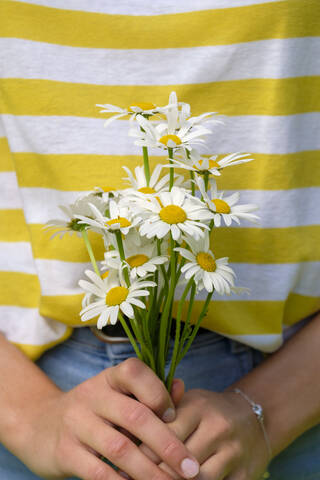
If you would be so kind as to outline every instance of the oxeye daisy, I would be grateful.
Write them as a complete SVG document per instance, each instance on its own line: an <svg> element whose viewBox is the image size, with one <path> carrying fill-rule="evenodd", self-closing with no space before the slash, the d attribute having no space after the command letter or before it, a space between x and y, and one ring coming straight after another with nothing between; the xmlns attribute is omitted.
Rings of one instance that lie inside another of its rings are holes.
<svg viewBox="0 0 320 480"><path fill-rule="evenodd" d="M87 228L87 225L79 221L78 215L92 216L90 205L94 205L95 209L102 214L104 211L107 205L104 200L95 194L88 194L77 199L74 203L67 206L58 206L67 218L67 220L53 219L46 224L45 228L52 230L56 230L54 234L50 237L52 238L58 235L62 238L67 233L71 235L74 233L81 237L81 232Z"/></svg>
<svg viewBox="0 0 320 480"><path fill-rule="evenodd" d="M104 125L105 127L115 120L130 115L130 121L134 121L137 115L144 115L148 117L152 115L155 115L161 111L157 106L152 103L148 102L137 102L139 103L134 103L126 108L122 108L114 105L108 104L98 104L95 106L101 107L100 113L111 113L116 114L105 121Z"/></svg>
<svg viewBox="0 0 320 480"><path fill-rule="evenodd" d="M102 269L107 269L111 268L120 271L126 266L128 266L131 278L134 279L137 277L144 277L151 273L153 273L157 270L158 266L167 262L169 257L165 256L161 256L157 255L157 246L156 242L144 242L139 245L131 242L129 238L125 238L123 242L125 257L125 264L121 261L119 253L117 250L112 250L105 253L104 257L104 261L101 261Z"/></svg>
<svg viewBox="0 0 320 480"><path fill-rule="evenodd" d="M179 247L175 249L183 257L188 261L184 264L181 270L187 280L194 276L198 291L200 291L204 288L208 292L216 291L219 295L230 294L234 286L234 281L235 273L228 265L228 259L227 257L216 259L210 248L209 241L209 235L207 234L197 242L192 238L189 237L185 239L191 250Z"/></svg>
<svg viewBox="0 0 320 480"><path fill-rule="evenodd" d="M222 218L226 226L230 226L233 220L240 225L240 219L245 219L254 223L259 223L259 216L250 213L258 209L257 205L251 204L236 205L239 200L240 196L239 192L236 192L224 198L224 192L218 192L215 180L210 180L210 196L206 191L203 179L199 176L196 180L202 196L208 207L214 213L214 223L216 227L220 227Z"/></svg>
<svg viewBox="0 0 320 480"><path fill-rule="evenodd" d="M133 214L128 207L114 201L115 200L110 200L108 207L109 211L109 216L103 215L94 205L90 204L92 215L91 219L82 215L77 215L77 218L82 222L90 226L93 229L105 233L120 231L123 235L127 235L130 229L138 224L140 220L138 217L133 218Z"/></svg>
<svg viewBox="0 0 320 480"><path fill-rule="evenodd" d="M214 155L210 157L205 157L199 153L195 148L188 152L182 150L176 158L172 159L172 164L165 165L166 167L181 168L197 173L199 175L209 174L210 175L220 176L223 168L234 165L248 162L254 160L251 158L245 158L251 155L250 154L234 153L227 156L221 159L218 159L218 155Z"/></svg>
<svg viewBox="0 0 320 480"><path fill-rule="evenodd" d="M152 198L148 201L141 201L137 204L145 211L142 215L143 219L139 230L141 235L150 238L156 237L160 239L170 233L175 241L179 241L182 233L198 238L204 235L204 229L208 229L207 225L203 223L213 218L213 215L203 202L188 195L186 191L178 187L173 187L170 192L161 192L156 200Z"/></svg>
<svg viewBox="0 0 320 480"><path fill-rule="evenodd" d="M217 114L217 112L208 112L196 117L191 117L191 112L190 105L184 102L178 102L176 92L170 92L169 100L169 104L162 109L165 116L166 116L168 133L173 133L180 129L187 121L191 128L197 125L202 125L208 122L222 123L223 122L211 118L212 116Z"/></svg>
<svg viewBox="0 0 320 480"><path fill-rule="evenodd" d="M86 321L98 316L97 324L97 328L101 329L108 324L116 324L120 311L129 318L134 318L134 313L133 306L145 309L146 305L138 298L148 296L149 292L146 288L154 287L156 284L150 281L142 281L138 280L133 282L129 287L115 271L111 273L104 279L88 269L85 273L91 281L81 280L79 282L80 287L87 293L92 294L96 297L96 300L83 308L80 313L82 321Z"/></svg>
<svg viewBox="0 0 320 480"><path fill-rule="evenodd" d="M161 123L155 126L141 115L137 115L136 120L140 126L140 130L132 129L129 131L129 135L136 138L135 145L155 148L153 147L170 148L183 147L190 150L192 144L199 144L204 145L205 141L204 136L212 132L211 131L201 126L197 126L193 127L193 125L187 121L177 130L170 131L167 123Z"/></svg>

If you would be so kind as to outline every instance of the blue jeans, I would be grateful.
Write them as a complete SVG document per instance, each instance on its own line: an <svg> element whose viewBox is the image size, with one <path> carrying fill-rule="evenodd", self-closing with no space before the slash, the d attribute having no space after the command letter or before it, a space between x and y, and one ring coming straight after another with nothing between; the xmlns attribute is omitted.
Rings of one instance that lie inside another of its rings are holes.
<svg viewBox="0 0 320 480"><path fill-rule="evenodd" d="M197 336L190 350L178 367L175 376L183 378L187 389L199 388L217 391L221 391L255 367L264 360L263 353L212 332L208 332ZM108 344L97 339L87 326L75 330L69 340L44 354L38 362L39 367L62 389L66 391L89 378L96 375L104 369L117 364L134 354L132 347L129 343ZM300 437L278 456L272 462L269 467L270 480L320 480L320 425L310 430ZM36 480L40 478L30 472L20 461L0 445L0 480Z"/></svg>

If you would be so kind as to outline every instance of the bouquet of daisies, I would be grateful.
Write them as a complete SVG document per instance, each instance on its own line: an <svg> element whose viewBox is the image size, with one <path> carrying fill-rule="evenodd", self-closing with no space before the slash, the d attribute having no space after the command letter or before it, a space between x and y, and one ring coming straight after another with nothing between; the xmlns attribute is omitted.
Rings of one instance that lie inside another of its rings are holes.
<svg viewBox="0 0 320 480"><path fill-rule="evenodd" d="M83 238L91 260L93 269L85 272L87 279L78 281L85 293L80 314L82 322L97 318L97 328L101 329L108 324L121 323L138 357L153 369L170 391L176 367L186 354L203 320L214 292L220 295L247 292L246 288L234 287L235 273L228 264L228 257L216 258L210 246L210 239L214 238L214 230L223 223L228 226L243 219L255 222L259 219L252 212L258 208L251 204L239 204L239 192L226 196L217 190L216 178L220 176L225 168L250 161L249 154L234 153L221 158L200 153L206 150L206 138L212 133L210 128L217 121L215 111L192 117L189 104L177 101L176 93L171 92L168 105L161 107L148 103L132 105L127 110L108 104L99 106L102 112L114 114L105 123L105 127L118 117L130 116L129 136L134 139L134 144L142 147L143 164L136 166L133 172L126 168L128 187L120 190L106 192L97 186L93 192L79 198L73 205L61 207L67 217L68 221L54 220L47 225L57 230L54 235L75 232ZM102 235L105 248L104 259L98 264L88 236L89 229ZM149 148L162 149L167 160L150 171ZM195 318L193 307L198 293L203 291L206 297L200 314ZM172 330L174 334L173 347L169 348ZM167 375L164 366L169 362L170 366Z"/></svg>

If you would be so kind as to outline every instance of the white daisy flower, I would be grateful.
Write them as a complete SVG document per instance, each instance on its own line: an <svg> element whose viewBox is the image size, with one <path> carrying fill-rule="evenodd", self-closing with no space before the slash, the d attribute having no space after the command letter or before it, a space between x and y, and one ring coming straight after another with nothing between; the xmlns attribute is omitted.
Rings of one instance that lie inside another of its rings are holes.
<svg viewBox="0 0 320 480"><path fill-rule="evenodd" d="M156 286L155 282L147 281L135 281L128 287L122 279L114 272L103 279L92 271L88 270L84 273L90 278L91 282L84 280L79 280L79 286L87 293L95 295L97 300L84 307L80 313L82 321L86 321L98 316L97 327L100 329L109 323L114 325L117 321L118 317L120 311L129 318L133 318L134 314L133 305L145 309L146 305L138 298L149 296L149 291L144 289Z"/></svg>
<svg viewBox="0 0 320 480"><path fill-rule="evenodd" d="M152 198L147 201L142 200L137 204L145 211L142 215L143 219L139 230L141 235L150 238L156 237L160 239L170 233L175 241L179 241L182 233L185 233L198 239L200 237L204 235L204 229L208 229L207 225L203 223L213 218L213 215L203 202L188 195L186 191L178 187L173 187L171 192L163 192L159 194L157 199Z"/></svg>
<svg viewBox="0 0 320 480"><path fill-rule="evenodd" d="M130 238L126 237L123 242L125 257L125 264L121 261L119 253L117 250L112 250L105 253L104 257L104 261L102 261L102 269L107 269L111 268L120 271L127 266L129 270L131 279L135 279L137 277L144 277L151 273L153 273L157 270L158 266L168 262L168 256L161 256L157 255L157 246L156 242L144 242L139 245L130 241Z"/></svg>
<svg viewBox="0 0 320 480"><path fill-rule="evenodd" d="M236 192L224 198L224 192L218 192L215 180L210 180L210 195L206 192L204 182L201 177L197 177L196 181L202 196L208 207L214 214L214 223L217 228L221 225L221 219L224 220L225 225L230 226L233 220L240 225L240 219L245 219L254 223L259 223L259 216L250 213L257 210L258 206L254 204L250 204L236 205L240 197L240 193Z"/></svg>
<svg viewBox="0 0 320 480"><path fill-rule="evenodd" d="M80 221L80 223L84 223L91 226L92 229L105 233L115 232L120 230L123 235L127 235L131 228L139 224L140 219L137 217L133 218L133 214L128 207L114 201L115 200L110 200L108 207L109 209L109 216L103 215L94 205L90 204L92 214L91 218L81 215L77 215L77 217Z"/></svg>
<svg viewBox="0 0 320 480"><path fill-rule="evenodd" d="M100 214L105 211L107 205L105 201L96 194L89 194L79 198L74 203L67 206L58 206L60 208L67 218L67 220L53 219L46 224L45 228L57 231L50 237L52 238L58 235L62 238L67 232L71 235L74 233L81 237L81 232L86 229L86 225L79 221L78 215L88 216L92 216L90 205L93 205Z"/></svg>
<svg viewBox="0 0 320 480"><path fill-rule="evenodd" d="M108 104L99 104L95 105L102 108L99 113L114 113L115 115L105 121L104 125L105 127L115 120L123 117L128 115L131 117L129 121L134 121L137 115L142 115L149 116L154 115L160 112L162 108L156 107L153 103L145 102L139 102L130 106L126 108L122 108L114 105Z"/></svg>
<svg viewBox="0 0 320 480"><path fill-rule="evenodd" d="M169 186L170 176L171 175L167 174L160 179L160 175L163 167L161 164L157 164L150 177L149 186L147 184L144 167L142 166L137 166L134 171L136 176L134 176L130 169L124 166L123 169L128 173L128 177L124 179L130 182L131 188L125 189L123 193L124 200L131 201L130 195L143 197L145 195L156 197L160 192L169 191ZM178 186L182 185L184 182L183 176L179 175L175 175L175 185Z"/></svg>
<svg viewBox="0 0 320 480"><path fill-rule="evenodd" d="M163 112L167 119L168 129L168 133L174 133L178 130L184 125L188 122L190 124L190 128L197 125L202 125L208 122L222 123L223 122L211 118L212 116L217 114L217 112L208 112L196 117L191 117L191 112L190 105L184 102L178 102L176 92L170 92L169 100L169 104L163 108Z"/></svg>
<svg viewBox="0 0 320 480"><path fill-rule="evenodd" d="M181 256L188 260L181 270L187 280L194 276L198 291L201 291L204 287L207 292L215 291L221 295L227 294L229 296L234 286L234 281L235 273L228 265L228 259L227 257L216 259L210 248L209 239L209 235L208 234L197 241L193 238L185 238L187 244L191 247L191 251L184 248L177 247L175 250L179 252Z"/></svg>
<svg viewBox="0 0 320 480"><path fill-rule="evenodd" d="M141 128L139 129L131 129L128 135L136 138L135 145L149 147L153 148L157 147L166 148L170 148L183 147L187 149L192 149L191 144L197 144L204 145L205 143L204 136L211 133L211 131L201 126L197 126L193 127L193 125L187 121L177 130L169 130L169 127L167 123L161 123L156 125L146 119L141 115L137 115L136 119Z"/></svg>
<svg viewBox="0 0 320 480"><path fill-rule="evenodd" d="M181 168L197 173L199 175L209 174L210 175L221 176L221 171L225 167L248 162L254 160L251 158L244 158L251 154L234 153L218 160L218 155L214 155L210 157L203 157L197 150L193 149L187 154L187 152L182 150L180 155L179 155L174 159L172 159L172 164L165 165L166 167Z"/></svg>

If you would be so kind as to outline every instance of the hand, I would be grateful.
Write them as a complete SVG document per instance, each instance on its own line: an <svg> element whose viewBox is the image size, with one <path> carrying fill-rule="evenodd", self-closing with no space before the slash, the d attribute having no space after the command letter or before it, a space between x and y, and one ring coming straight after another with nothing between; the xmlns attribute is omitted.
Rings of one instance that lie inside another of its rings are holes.
<svg viewBox="0 0 320 480"><path fill-rule="evenodd" d="M131 358L117 366L106 369L98 375L84 382L66 393L58 390L36 406L33 416L28 421L30 428L18 456L35 473L45 479L60 479L71 476L77 476L85 480L116 480L122 478L98 457L104 456L126 473L137 480L145 480L151 478L159 480L170 480L169 476L149 459L132 440L118 430L117 426L126 430L149 446L168 466L180 476L188 478L181 468L181 464L185 458L195 461L195 476L198 464L184 445L160 418L171 421L175 416L174 405L163 384L147 366L137 359ZM181 383L177 390L181 392Z"/></svg>
<svg viewBox="0 0 320 480"><path fill-rule="evenodd" d="M261 428L249 404L240 396L231 392L217 393L204 390L190 390L184 396L178 406L176 419L169 425L180 440L184 441L187 448L198 460L201 465L199 479L204 480L256 480L261 478L267 467L269 461L267 449ZM140 449L164 470L168 472L175 480L180 477L154 454L147 446L141 445Z"/></svg>

